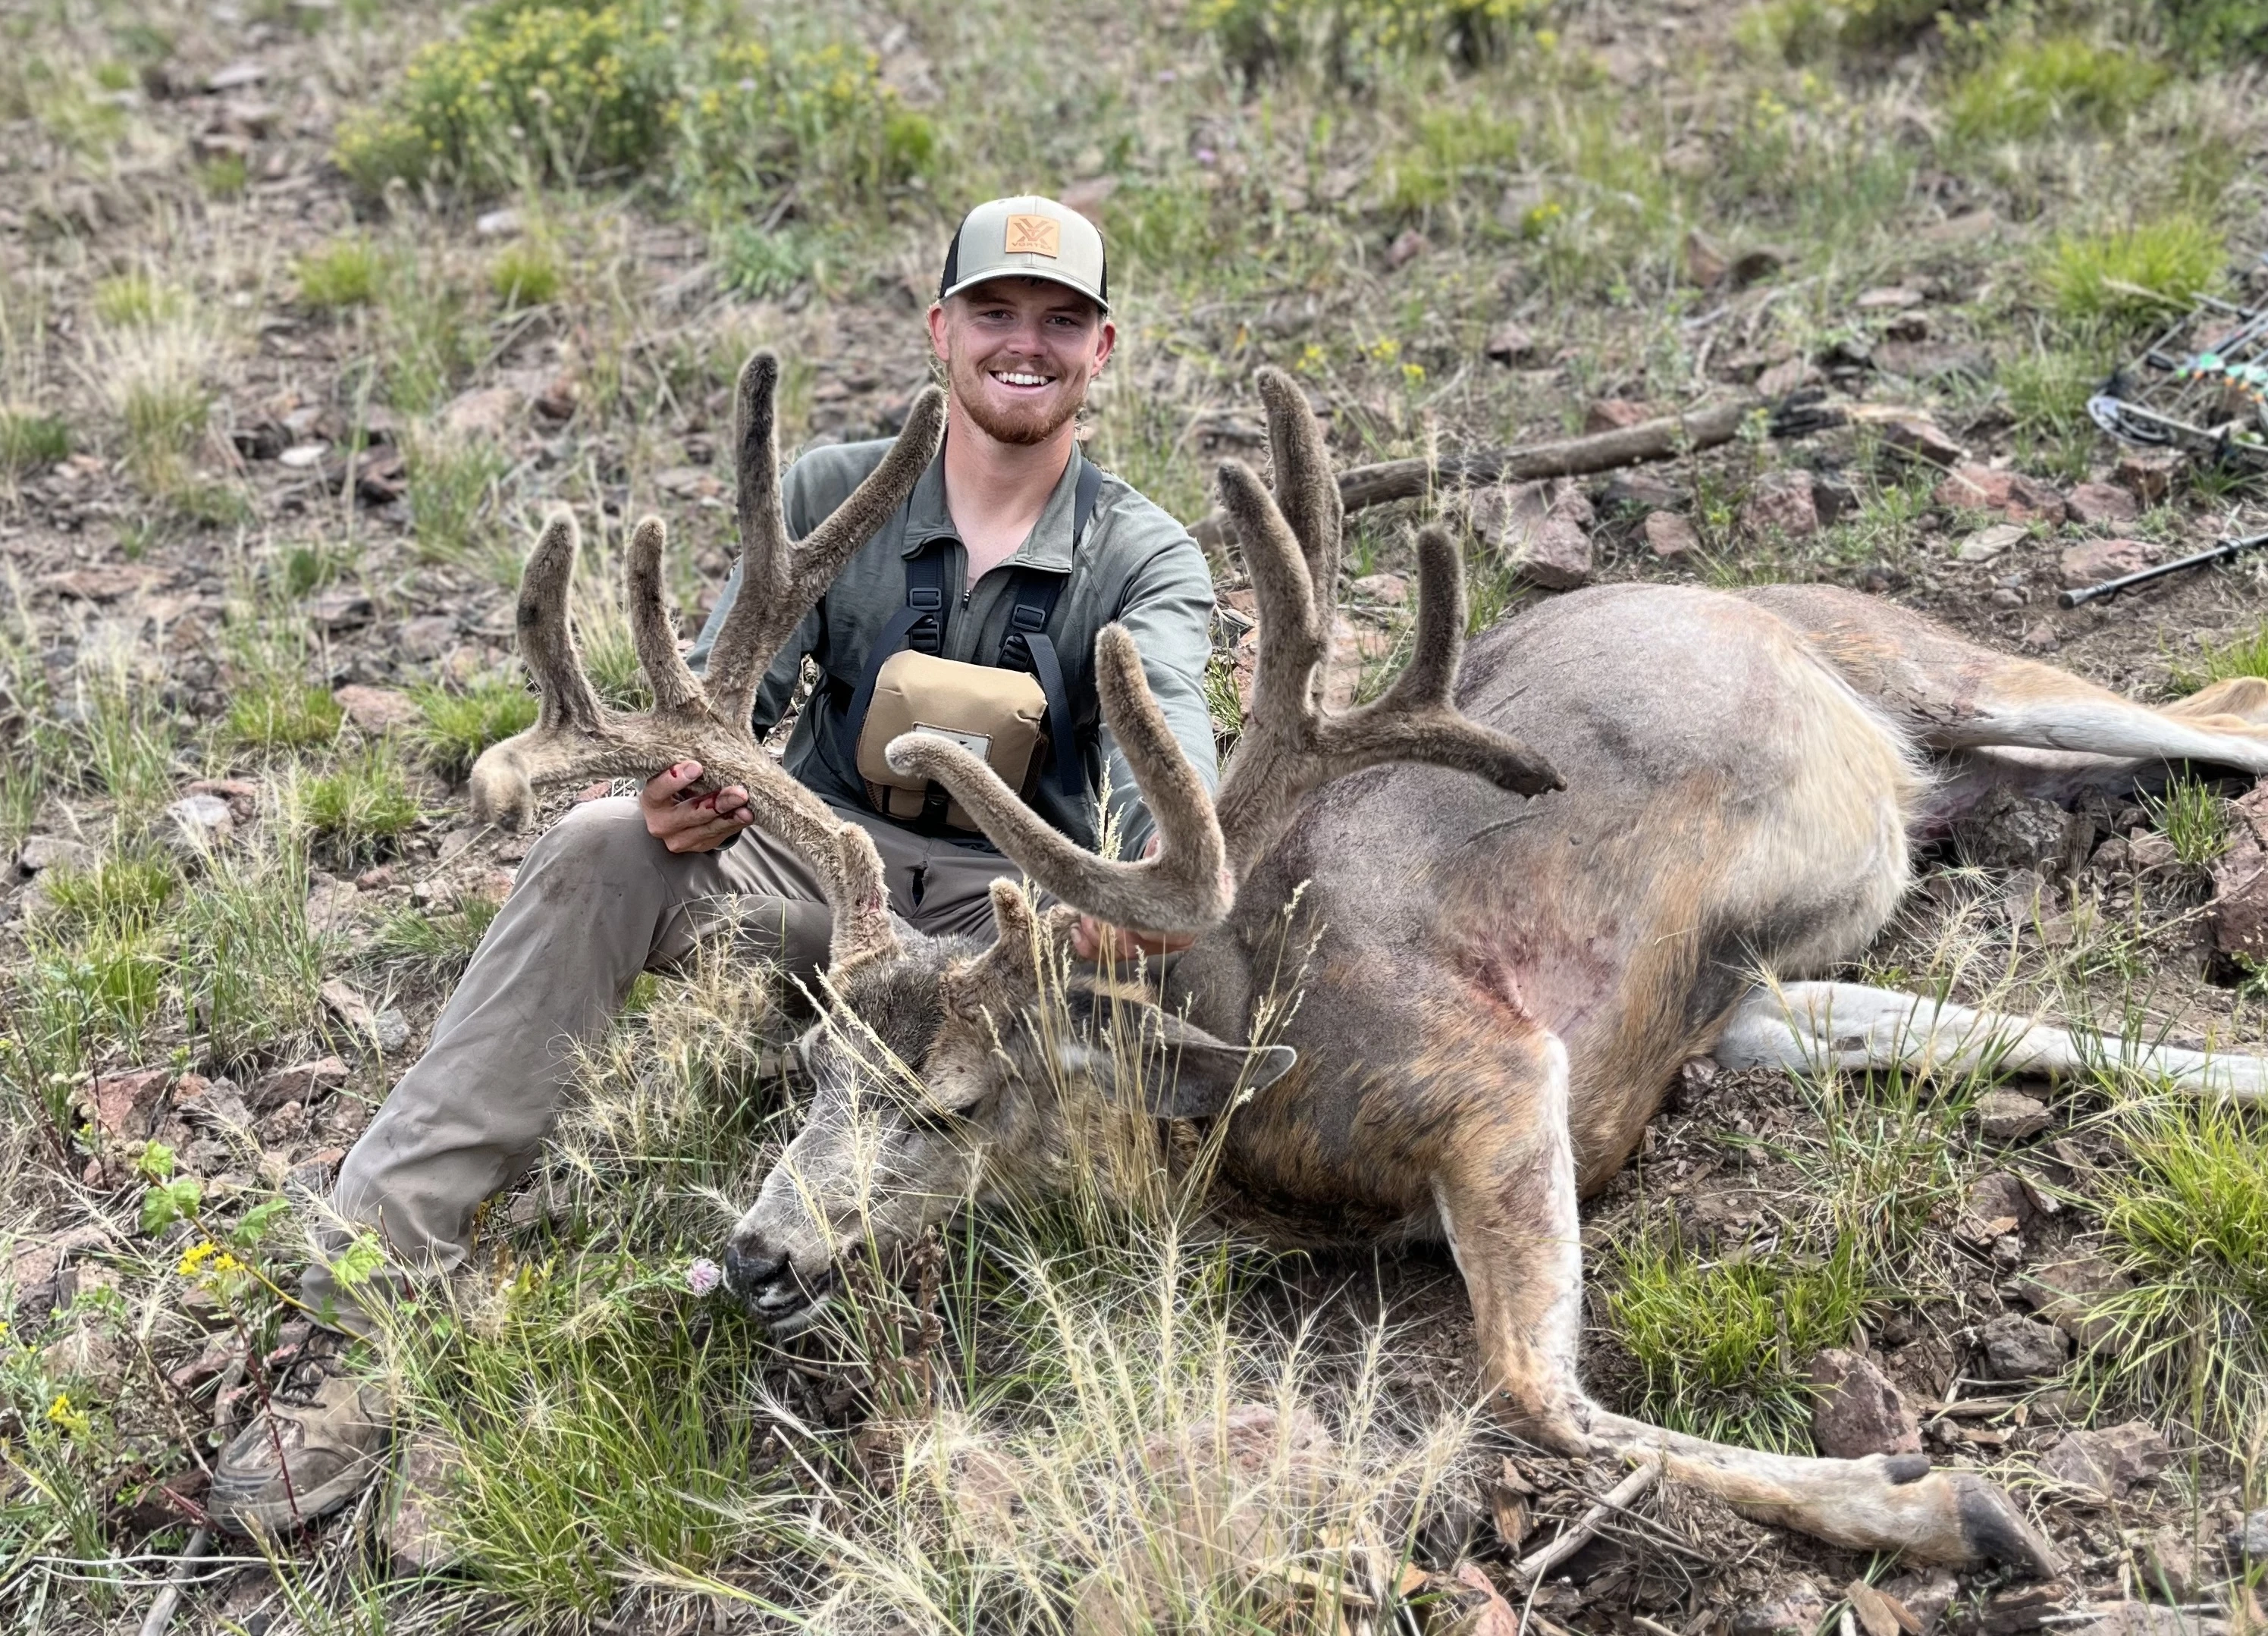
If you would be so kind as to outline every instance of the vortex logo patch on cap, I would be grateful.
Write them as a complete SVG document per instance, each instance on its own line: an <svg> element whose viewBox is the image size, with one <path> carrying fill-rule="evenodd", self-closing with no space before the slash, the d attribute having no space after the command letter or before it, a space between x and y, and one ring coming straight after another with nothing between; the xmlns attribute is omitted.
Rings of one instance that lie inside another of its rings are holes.
<svg viewBox="0 0 2268 1636"><path fill-rule="evenodd" d="M1006 253L1030 253L1055 259L1060 256L1060 223L1052 217L1036 214L1012 214L1006 216L1004 249Z"/></svg>

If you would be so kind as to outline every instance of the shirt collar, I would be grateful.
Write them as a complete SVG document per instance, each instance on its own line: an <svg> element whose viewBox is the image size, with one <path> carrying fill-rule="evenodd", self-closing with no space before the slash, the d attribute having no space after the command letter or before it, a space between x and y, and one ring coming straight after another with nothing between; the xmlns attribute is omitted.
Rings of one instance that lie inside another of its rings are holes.
<svg viewBox="0 0 2268 1636"><path fill-rule="evenodd" d="M1072 568L1077 485L1086 455L1074 444L1072 455L1028 536L1007 561L1005 566L1030 567L1067 573ZM959 539L946 499L944 450L943 446L917 481L908 503L908 517L902 554L912 558L939 539Z"/></svg>

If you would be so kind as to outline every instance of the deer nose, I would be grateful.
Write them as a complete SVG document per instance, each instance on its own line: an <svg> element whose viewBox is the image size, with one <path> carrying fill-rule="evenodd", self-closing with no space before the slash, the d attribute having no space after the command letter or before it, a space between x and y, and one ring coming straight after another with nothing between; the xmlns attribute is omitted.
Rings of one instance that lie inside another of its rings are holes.
<svg viewBox="0 0 2268 1636"><path fill-rule="evenodd" d="M784 1252L772 1256L750 1253L736 1242L728 1244L723 1257L724 1280L727 1292L745 1302L753 1304L768 1288L781 1280L788 1267L788 1258Z"/></svg>

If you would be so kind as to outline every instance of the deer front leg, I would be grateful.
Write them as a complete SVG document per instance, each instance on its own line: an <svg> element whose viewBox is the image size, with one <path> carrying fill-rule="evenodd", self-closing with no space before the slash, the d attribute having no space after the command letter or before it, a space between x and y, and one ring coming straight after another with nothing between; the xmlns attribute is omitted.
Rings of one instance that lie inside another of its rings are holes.
<svg viewBox="0 0 2268 1636"><path fill-rule="evenodd" d="M1567 1057L1557 1038L1542 1034L1493 1107L1476 1111L1444 1147L1448 1157L1435 1185L1442 1223L1469 1293L1485 1367L1513 1430L1569 1456L1661 1460L1664 1476L1717 1496L1746 1515L1852 1549L1904 1552L1922 1560L1962 1566L1999 1560L2043 1578L2056 1571L2051 1547L2002 1492L1970 1472L1933 1470L1922 1455L1840 1460L1768 1454L1668 1431L1601 1409L1584 1393L1576 1369L1582 1273L1575 1169L1569 1133Z"/></svg>

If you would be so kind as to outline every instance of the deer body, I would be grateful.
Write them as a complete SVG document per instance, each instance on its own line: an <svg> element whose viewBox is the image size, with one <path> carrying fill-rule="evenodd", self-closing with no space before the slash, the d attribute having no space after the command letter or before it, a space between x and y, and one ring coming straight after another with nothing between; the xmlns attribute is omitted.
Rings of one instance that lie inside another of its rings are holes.
<svg viewBox="0 0 2268 1636"><path fill-rule="evenodd" d="M1837 1461L1766 1454L1661 1430L1594 1405L1577 1376L1581 1287L1580 1201L1624 1163L1683 1060L1714 1050L1746 1063L1967 1061L1984 1031L2014 1031L2025 1059L2051 1069L2085 1059L2069 1037L1884 991L1817 982L1760 992L1756 974L1800 978L1859 955L1907 885L1910 837L1994 782L2068 793L2127 783L2179 757L2268 772L2268 684L2231 683L2154 711L2039 664L1989 653L1880 600L1821 586L1718 591L1631 584L1574 592L1500 624L1464 655L1462 565L1446 536L1420 533L1417 635L1410 664L1375 703L1337 714L1318 706L1343 519L1319 429L1289 380L1264 370L1276 492L1232 462L1220 481L1263 610L1250 721L1211 798L1167 730L1124 631L1106 627L1094 652L1101 706L1157 823L1158 855L1134 863L1095 858L1037 818L982 762L940 739L911 733L888 746L894 767L943 784L1005 854L1071 908L1039 913L1015 886L994 883L995 939L905 937L887 915L873 843L789 780L743 732L749 688L850 549L904 495L936 444L939 405L925 396L893 455L810 539L791 546L777 514L769 358L743 371L740 408L744 583L705 679L684 673L659 595L659 522L642 522L632 540L630 609L658 708L641 718L599 712L565 628L572 523L553 520L523 582L522 646L545 691L539 726L484 755L473 785L483 811L525 813L531 785L682 759L696 729L711 776L748 787L759 822L812 862L835 918L821 1016L800 1045L815 1088L808 1117L725 1247L726 1285L784 1333L812 1323L852 1245L887 1253L964 1204L1062 1190L1080 1162L1062 1088L1082 1082L1165 1119L1227 1119L1222 1169L1229 1212L1280 1241L1306 1244L1447 1241L1466 1280L1488 1383L1521 1434L1565 1451L1646 1462L1749 1513L1852 1547L2051 1572L2047 1544L1998 1488L1916 1456ZM1062 918L1080 910L1121 924L1202 934L1149 994L1085 974L1057 984ZM2149 1064L2196 1088L2260 1095L2268 1065L2161 1050ZM1254 1039L1272 993L1300 993L1278 1040Z"/></svg>

